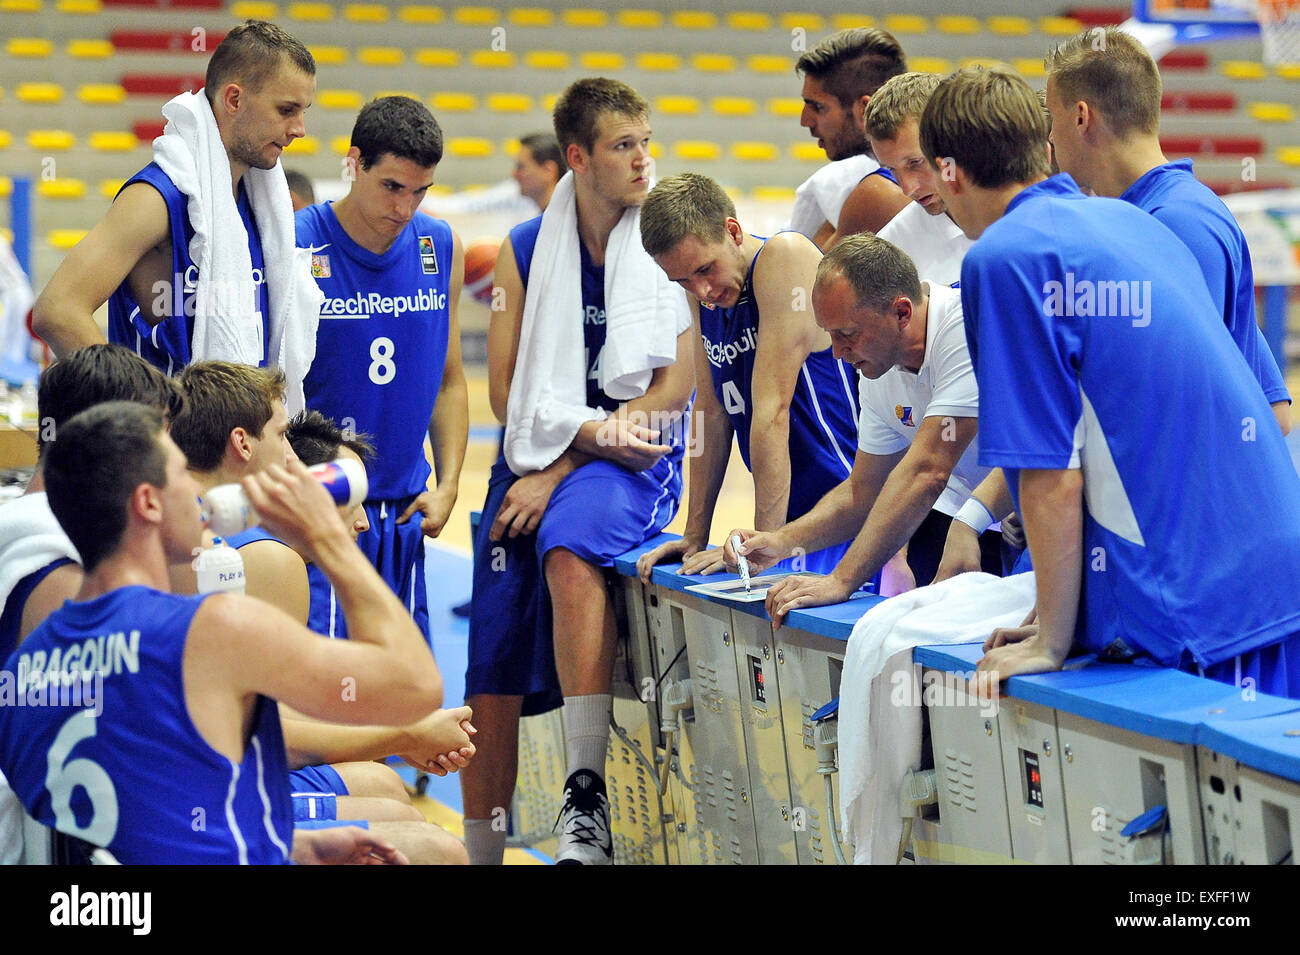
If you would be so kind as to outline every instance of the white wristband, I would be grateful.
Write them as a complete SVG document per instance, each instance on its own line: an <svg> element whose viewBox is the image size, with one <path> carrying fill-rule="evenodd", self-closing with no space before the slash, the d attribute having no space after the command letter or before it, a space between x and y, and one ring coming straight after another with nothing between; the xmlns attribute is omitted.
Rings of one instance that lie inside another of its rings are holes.
<svg viewBox="0 0 1300 955"><path fill-rule="evenodd" d="M963 505L953 519L961 522L971 528L977 536L985 532L995 520L992 514L979 500L972 496Z"/></svg>

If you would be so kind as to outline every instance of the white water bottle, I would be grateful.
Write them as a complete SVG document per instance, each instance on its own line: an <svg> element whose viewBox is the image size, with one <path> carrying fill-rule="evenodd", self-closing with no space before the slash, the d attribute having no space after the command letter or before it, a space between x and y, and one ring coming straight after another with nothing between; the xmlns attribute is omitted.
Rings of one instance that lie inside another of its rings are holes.
<svg viewBox="0 0 1300 955"><path fill-rule="evenodd" d="M245 594L245 572L242 558L237 550L231 547L220 537L216 537L211 548L200 551L193 564L197 578L197 588L199 595L218 592Z"/></svg>
<svg viewBox="0 0 1300 955"><path fill-rule="evenodd" d="M256 524L258 517L239 484L225 484L212 488L201 497L203 517L208 527L214 534L227 537L237 534ZM368 493L368 482L364 466L355 460L341 458L334 461L311 466L308 471L329 491L337 505L351 507L365 500Z"/></svg>

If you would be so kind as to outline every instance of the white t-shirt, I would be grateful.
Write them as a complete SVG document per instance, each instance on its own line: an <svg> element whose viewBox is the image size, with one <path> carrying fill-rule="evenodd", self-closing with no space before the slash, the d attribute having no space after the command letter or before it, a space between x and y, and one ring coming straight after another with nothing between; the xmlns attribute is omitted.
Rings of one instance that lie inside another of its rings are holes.
<svg viewBox="0 0 1300 955"><path fill-rule="evenodd" d="M909 448L924 417L978 417L979 405L977 384L967 346L960 293L956 290L927 282L929 296L925 357L918 373L895 367L874 381L860 376L859 450L869 454L890 455ZM991 469L978 465L978 437L974 439L956 464L945 488L933 508L952 517Z"/></svg>
<svg viewBox="0 0 1300 955"><path fill-rule="evenodd" d="M800 232L811 239L826 221L837 228L841 209L848 197L863 179L880 168L878 162L871 156L861 154L831 162L816 171L798 187L790 221L786 229Z"/></svg>
<svg viewBox="0 0 1300 955"><path fill-rule="evenodd" d="M909 202L877 235L901 249L912 259L922 280L950 287L959 282L962 259L973 243L946 214L930 215L918 202Z"/></svg>

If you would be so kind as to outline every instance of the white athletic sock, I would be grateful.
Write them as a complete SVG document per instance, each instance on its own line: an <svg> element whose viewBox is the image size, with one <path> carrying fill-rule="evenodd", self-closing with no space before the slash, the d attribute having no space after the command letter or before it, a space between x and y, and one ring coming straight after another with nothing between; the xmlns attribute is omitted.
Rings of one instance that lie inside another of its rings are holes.
<svg viewBox="0 0 1300 955"><path fill-rule="evenodd" d="M467 819L463 819L464 829L464 840L471 865L502 865L507 837L507 833L504 827L493 828L494 819Z"/></svg>
<svg viewBox="0 0 1300 955"><path fill-rule="evenodd" d="M582 696L566 697L564 701L564 720L566 736L569 775L583 769L589 770L604 778L612 708L612 694L594 694Z"/></svg>

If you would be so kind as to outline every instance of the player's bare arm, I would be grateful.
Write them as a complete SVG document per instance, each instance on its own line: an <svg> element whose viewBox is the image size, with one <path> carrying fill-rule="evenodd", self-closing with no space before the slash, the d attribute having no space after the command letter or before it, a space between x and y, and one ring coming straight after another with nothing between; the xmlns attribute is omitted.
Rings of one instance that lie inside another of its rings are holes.
<svg viewBox="0 0 1300 955"><path fill-rule="evenodd" d="M60 358L81 347L107 341L94 320L94 314L128 276L137 301L153 305L157 299L171 305L176 299L170 247L170 230L166 202L157 190L145 183L133 183L117 197L102 220L69 252L38 298L33 311L33 328ZM162 320L166 314L151 314L144 316L153 325Z"/></svg>
<svg viewBox="0 0 1300 955"><path fill-rule="evenodd" d="M239 549L245 572L245 593L275 606L303 625L307 624L310 599L310 587L306 567L301 556L292 549L278 541L263 540L250 543Z"/></svg>
<svg viewBox="0 0 1300 955"><path fill-rule="evenodd" d="M865 178L846 199L841 209L836 229L821 247L828 250L844 237L863 232L876 233L911 201L897 186L882 175L870 175Z"/></svg>
<svg viewBox="0 0 1300 955"><path fill-rule="evenodd" d="M949 528L942 557L933 582L938 583L961 573L980 570L982 565L979 538L972 527L960 520L953 520ZM1013 513L1014 506L1004 473L1001 468L994 468L973 491L972 498L979 502L995 520L1004 520Z"/></svg>
<svg viewBox="0 0 1300 955"><path fill-rule="evenodd" d="M494 415L501 424L506 424L509 392L514 372L522 326L525 292L515 259L511 240L507 237L500 247L494 273L494 292L498 289L503 308L492 311L487 340L490 403Z"/></svg>
<svg viewBox="0 0 1300 955"><path fill-rule="evenodd" d="M750 434L750 459L755 489L754 527L759 530L775 530L785 523L790 490L791 470L789 455L789 411L804 363L811 352L830 347L830 336L816 325L810 299L821 255L815 247L798 233L783 233L768 239L754 269L753 283L760 316L752 381L752 420Z"/></svg>

